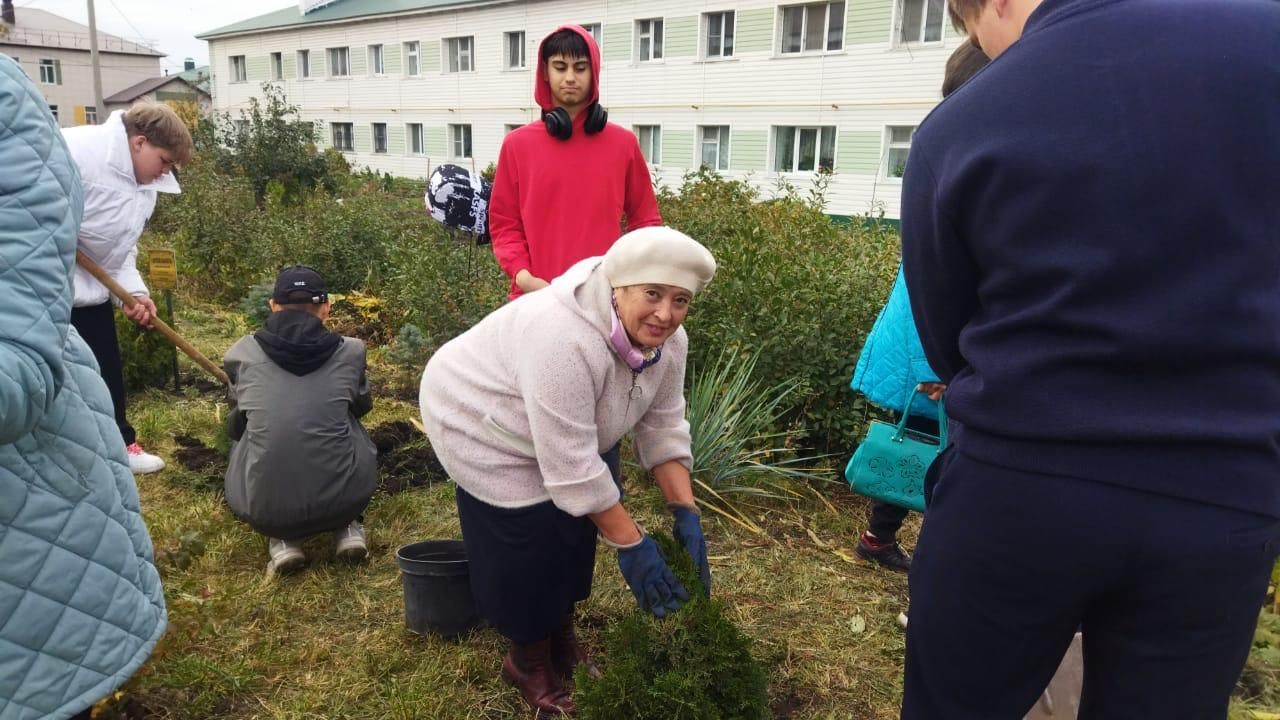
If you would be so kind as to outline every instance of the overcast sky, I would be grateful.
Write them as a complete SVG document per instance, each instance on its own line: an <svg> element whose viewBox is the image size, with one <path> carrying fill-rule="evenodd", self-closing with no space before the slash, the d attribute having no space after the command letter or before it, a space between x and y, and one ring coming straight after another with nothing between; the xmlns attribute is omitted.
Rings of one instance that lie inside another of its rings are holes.
<svg viewBox="0 0 1280 720"><path fill-rule="evenodd" d="M162 68L180 72L184 57L195 58L197 66L208 64L208 44L195 38L196 34L286 7L298 7L295 0L94 0L98 30L130 40L140 40L167 54L162 60ZM14 0L15 10L19 18L24 7L37 8L84 24L88 22L87 0Z"/></svg>

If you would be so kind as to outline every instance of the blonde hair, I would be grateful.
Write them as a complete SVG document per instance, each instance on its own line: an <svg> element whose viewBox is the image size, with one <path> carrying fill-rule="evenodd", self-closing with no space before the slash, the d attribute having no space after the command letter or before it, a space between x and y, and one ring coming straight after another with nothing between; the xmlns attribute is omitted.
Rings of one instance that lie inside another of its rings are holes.
<svg viewBox="0 0 1280 720"><path fill-rule="evenodd" d="M138 102L128 109L122 119L129 137L142 135L153 145L171 152L177 165L182 166L191 160L194 150L192 138L185 124L172 108L164 104L148 102Z"/></svg>

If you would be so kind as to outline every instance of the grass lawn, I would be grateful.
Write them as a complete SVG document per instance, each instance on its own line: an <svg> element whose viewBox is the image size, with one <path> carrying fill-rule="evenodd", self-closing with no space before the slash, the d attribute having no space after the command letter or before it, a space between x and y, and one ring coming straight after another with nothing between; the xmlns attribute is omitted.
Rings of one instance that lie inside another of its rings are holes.
<svg viewBox="0 0 1280 720"><path fill-rule="evenodd" d="M329 536L307 541L308 567L297 576L267 577L265 540L233 518L223 502L217 464L189 470L177 457L199 458L195 441L216 447L226 408L217 389L189 384L180 392L153 390L131 397L130 417L148 448L170 461L167 470L138 478L142 504L155 545L169 608L169 628L150 662L120 692L99 707L97 718L530 718L516 692L498 678L501 638L486 628L452 641L412 634L405 628L396 548L424 539L460 538L451 485L443 482L377 493L365 516L372 555L366 564L335 564ZM705 519L716 590L770 672L771 705L777 718L884 720L897 717L905 636L894 620L907 605L907 577L859 562L852 552L868 505L835 482L790 503L753 501L746 512L765 531L757 535L707 512ZM1232 712L1235 719L1280 709L1280 621L1269 615ZM592 599L582 608L584 641L595 647L605 626L635 608L610 551L601 547ZM365 423L369 429L416 417L416 377L384 364L371 352L371 375L383 392ZM179 312L179 330L215 360L248 326L240 314L191 308ZM628 506L644 526L669 528L670 521L657 492L637 477L630 477ZM920 519L913 514L901 537L911 547ZM402 451L426 445L417 436ZM183 359L189 380L198 371Z"/></svg>

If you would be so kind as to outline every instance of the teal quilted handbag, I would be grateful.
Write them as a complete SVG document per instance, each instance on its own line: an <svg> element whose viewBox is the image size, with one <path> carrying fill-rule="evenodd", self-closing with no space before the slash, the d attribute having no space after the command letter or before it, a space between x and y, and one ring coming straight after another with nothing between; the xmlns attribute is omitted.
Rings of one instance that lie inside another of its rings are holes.
<svg viewBox="0 0 1280 720"><path fill-rule="evenodd" d="M939 437L906 429L907 415L905 411L897 425L872 420L865 436L846 467L845 476L854 491L871 498L920 512L924 511L924 477L929 467L947 443L947 423L944 405L941 399L938 404ZM917 390L912 388L903 404L903 408L909 408Z"/></svg>

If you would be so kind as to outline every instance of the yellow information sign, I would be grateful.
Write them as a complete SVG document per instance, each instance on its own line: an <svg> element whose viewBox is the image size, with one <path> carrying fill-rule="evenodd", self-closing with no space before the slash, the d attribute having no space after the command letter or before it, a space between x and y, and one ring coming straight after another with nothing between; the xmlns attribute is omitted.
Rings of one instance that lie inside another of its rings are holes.
<svg viewBox="0 0 1280 720"><path fill-rule="evenodd" d="M176 253L171 249L154 249L149 251L149 286L154 289L175 289L177 284Z"/></svg>

